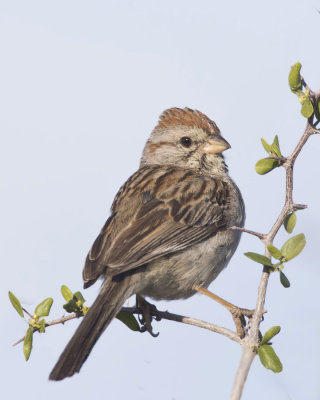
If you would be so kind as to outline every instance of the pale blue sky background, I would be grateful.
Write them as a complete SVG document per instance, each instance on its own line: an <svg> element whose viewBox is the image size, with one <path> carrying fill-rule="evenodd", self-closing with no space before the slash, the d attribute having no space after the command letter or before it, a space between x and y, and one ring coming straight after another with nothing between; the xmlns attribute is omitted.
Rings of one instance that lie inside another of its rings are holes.
<svg viewBox="0 0 320 400"><path fill-rule="evenodd" d="M60 286L64 283L76 291L82 287L81 273L85 256L109 213L109 207L118 188L137 168L144 143L162 111L172 106L197 108L215 120L233 148L225 153L231 175L240 187L247 206L247 228L266 232L278 215L284 199L284 171L278 170L267 176L258 176L254 170L254 163L264 155L260 142L261 136L270 141L278 133L284 154L291 152L304 128L305 120L299 113L299 104L288 88L287 77L291 65L300 60L303 66L303 74L312 88L320 89L319 33L320 27L319 1L166 1L29 1L0 1L0 112L1 258L2 262L1 297L2 316L0 373L2 394L14 399L30 399L40 394L48 400L70 398L81 400L90 398L154 400L228 399L240 355L239 346L223 337L206 331L165 321L153 325L161 335L156 339L129 331L118 321L113 322L99 342L79 375L59 383L48 382L47 377L59 354L77 326L77 321L49 329L46 335L36 335L31 359L25 364L21 346L12 349L11 344L24 335L26 326L8 303L7 292L11 289L30 310L47 296L55 297L52 317L62 316ZM282 288L277 275L271 276L266 305L268 313L261 327L263 332L274 325L281 325L283 331L274 339L274 346L285 367L281 374L274 374L261 366L258 359L254 362L244 393L244 399L320 399L319 255L320 215L319 165L320 137L312 137L295 166L294 201L310 205L307 210L299 213L295 233L305 232L307 239L306 250L284 270L292 283L290 290ZM210 287L214 292L243 307L254 308L262 269L242 255L245 251L263 251L258 239L245 235L229 266ZM233 328L231 317L220 306L201 296L189 300L158 304L158 308L200 318ZM96 286L84 292L89 305L100 287ZM282 230L274 244L281 245L289 236Z"/></svg>

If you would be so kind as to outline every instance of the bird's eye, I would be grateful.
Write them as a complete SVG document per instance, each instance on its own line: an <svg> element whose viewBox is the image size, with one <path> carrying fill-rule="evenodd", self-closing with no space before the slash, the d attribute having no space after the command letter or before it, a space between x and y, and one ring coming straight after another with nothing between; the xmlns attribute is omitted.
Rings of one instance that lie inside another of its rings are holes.
<svg viewBox="0 0 320 400"><path fill-rule="evenodd" d="M192 143L192 139L191 141L190 137L182 137L180 140L180 142L183 146L188 148L189 147L190 147Z"/></svg>

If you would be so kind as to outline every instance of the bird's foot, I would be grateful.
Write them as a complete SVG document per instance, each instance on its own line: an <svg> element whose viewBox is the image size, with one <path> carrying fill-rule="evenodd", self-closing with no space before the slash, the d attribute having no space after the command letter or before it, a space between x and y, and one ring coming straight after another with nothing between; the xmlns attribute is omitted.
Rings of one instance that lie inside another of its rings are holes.
<svg viewBox="0 0 320 400"><path fill-rule="evenodd" d="M141 311L141 315L138 316L139 321L142 326L141 325L140 332L144 332L148 331L151 336L156 337L160 334L158 333L160 332L156 333L153 332L152 323L153 318L152 311L156 311L157 310L156 306L152 304L145 300L142 296L138 295L136 295L136 302L137 308ZM155 318L156 320L160 320L160 318Z"/></svg>
<svg viewBox="0 0 320 400"><path fill-rule="evenodd" d="M255 310L249 310L244 308L240 308L234 305L231 306L233 307L228 308L231 314L235 324L238 336L241 338L245 337L246 332L249 330L251 323L252 318L254 314ZM248 324L245 318L246 317L247 317L249 321Z"/></svg>

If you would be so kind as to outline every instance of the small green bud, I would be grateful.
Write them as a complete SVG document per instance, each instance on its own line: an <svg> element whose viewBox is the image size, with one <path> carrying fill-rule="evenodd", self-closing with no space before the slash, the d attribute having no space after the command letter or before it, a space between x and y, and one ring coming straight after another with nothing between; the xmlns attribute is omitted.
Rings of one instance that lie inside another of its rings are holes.
<svg viewBox="0 0 320 400"><path fill-rule="evenodd" d="M280 326L275 326L271 328L264 334L264 335L260 343L260 347L261 346L267 343L275 336L279 333L281 329Z"/></svg>
<svg viewBox="0 0 320 400"><path fill-rule="evenodd" d="M290 286L290 282L284 273L280 270L279 269L280 277L280 281L281 283L285 288L289 288Z"/></svg>
<svg viewBox="0 0 320 400"><path fill-rule="evenodd" d="M311 117L314 112L314 110L312 102L308 99L307 99L302 102L301 113L305 118L307 118Z"/></svg>
<svg viewBox="0 0 320 400"><path fill-rule="evenodd" d="M267 174L269 172L280 165L279 161L275 159L269 158L263 158L265 159L261 159L256 163L255 168L256 172L261 175Z"/></svg>
<svg viewBox="0 0 320 400"><path fill-rule="evenodd" d="M67 302L71 300L72 300L73 296L73 293L72 292L67 286L63 285L61 287L61 291L62 295Z"/></svg>
<svg viewBox="0 0 320 400"><path fill-rule="evenodd" d="M294 228L296 224L296 215L293 211L292 213L288 214L285 219L284 222L284 226L286 230L288 233L292 233Z"/></svg>
<svg viewBox="0 0 320 400"><path fill-rule="evenodd" d="M292 92L303 89L302 88L302 84L300 72L302 66L300 62L297 62L296 64L292 66L289 75L289 85Z"/></svg>

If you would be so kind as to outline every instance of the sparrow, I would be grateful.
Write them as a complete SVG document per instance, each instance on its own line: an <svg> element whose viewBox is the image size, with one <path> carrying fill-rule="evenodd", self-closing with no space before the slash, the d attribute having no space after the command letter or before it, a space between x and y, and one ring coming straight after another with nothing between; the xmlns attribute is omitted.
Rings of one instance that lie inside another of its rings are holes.
<svg viewBox="0 0 320 400"><path fill-rule="evenodd" d="M83 271L84 288L89 287L102 277L103 283L98 296L64 350L51 373L49 379L61 380L72 375L80 370L100 336L120 310L124 302L133 294L158 300L187 299L196 293L195 287L207 288L210 284L228 264L239 243L241 231L228 229L232 226L243 227L245 218L244 203L239 189L230 177L222 152L231 147L222 136L215 122L199 111L188 108L171 108L162 113L144 148L139 169L122 185L113 202L110 215L88 253Z"/></svg>

